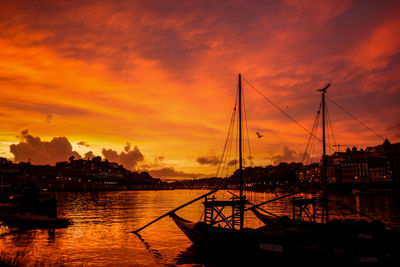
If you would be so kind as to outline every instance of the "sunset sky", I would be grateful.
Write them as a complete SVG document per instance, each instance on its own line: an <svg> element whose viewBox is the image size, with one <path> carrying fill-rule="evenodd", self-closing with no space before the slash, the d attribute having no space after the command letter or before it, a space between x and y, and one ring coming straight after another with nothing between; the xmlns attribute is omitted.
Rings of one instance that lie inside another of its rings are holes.
<svg viewBox="0 0 400 267"><path fill-rule="evenodd" d="M329 82L328 96L368 126L393 143L400 140L400 1L371 0L349 1L188 1L6 1L0 1L0 156L19 161L31 160L35 164L53 164L71 156L98 155L121 163L133 170L148 170L154 176L165 178L189 178L216 175L215 162L221 155L233 107L238 73L307 129L311 130L321 97L317 90ZM301 161L309 135L244 83L250 144L254 163L263 166L281 161ZM352 119L328 100L328 105L337 144L365 147L381 144L384 140ZM258 139L256 132L264 136Z"/></svg>

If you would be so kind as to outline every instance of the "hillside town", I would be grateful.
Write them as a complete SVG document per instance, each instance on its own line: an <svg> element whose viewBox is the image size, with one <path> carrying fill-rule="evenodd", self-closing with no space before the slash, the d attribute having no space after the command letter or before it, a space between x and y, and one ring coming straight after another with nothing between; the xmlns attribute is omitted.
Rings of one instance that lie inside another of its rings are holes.
<svg viewBox="0 0 400 267"><path fill-rule="evenodd" d="M57 162L55 166L47 165L33 165L28 162L15 163L4 158L0 158L0 193L15 192L23 190L76 191L109 190L152 190L188 188L192 189L213 188L217 187L235 189L239 182L238 169L230 177L220 178L207 178L180 180L170 183L164 182L159 178L153 178L148 172L138 172L127 170L120 164L103 160L98 156L89 160L69 158L69 161ZM400 182L400 143L391 144L387 138L383 144L365 149L347 148L345 152L336 152L331 155L327 156L327 163L328 182L331 187L359 188L361 186L397 186ZM312 186L321 184L321 163L314 163L307 165L300 163L290 163L282 162L275 166L271 165L265 166L247 167L243 170L246 189L260 191L285 190L293 186Z"/></svg>
<svg viewBox="0 0 400 267"><path fill-rule="evenodd" d="M331 155L327 156L327 169L328 183L329 187L339 189L355 189L366 187L398 187L400 183L400 143L396 143L392 144L386 139L383 144L365 149L351 148L347 148L345 152L336 152ZM312 187L322 183L321 167L322 163L314 163L307 165L300 163L290 163L282 162L275 166L271 165L263 167L248 167L243 170L244 181L248 190L264 191L285 190L294 186ZM232 175L224 179L213 178L182 181L176 182L175 187L194 188L200 188L220 186L235 188L239 182L238 170Z"/></svg>
<svg viewBox="0 0 400 267"><path fill-rule="evenodd" d="M29 162L14 163L4 158L0 158L0 192L2 193L32 190L67 191L115 190L136 190L159 189L164 189L167 185L159 179L155 179L146 172L136 172L125 169L122 165L103 160L98 156L89 160L79 159L75 160L72 156L69 161L57 162L55 166L49 165L33 165Z"/></svg>

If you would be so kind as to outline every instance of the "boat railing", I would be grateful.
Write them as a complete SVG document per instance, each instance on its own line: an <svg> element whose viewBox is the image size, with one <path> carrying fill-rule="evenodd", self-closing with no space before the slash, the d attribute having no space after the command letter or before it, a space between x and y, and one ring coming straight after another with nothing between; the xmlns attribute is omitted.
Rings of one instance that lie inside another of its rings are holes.
<svg viewBox="0 0 400 267"><path fill-rule="evenodd" d="M295 221L303 221L315 223L326 223L328 220L328 203L325 199L313 198L293 197L291 201L293 210L292 213L292 219Z"/></svg>
<svg viewBox="0 0 400 267"><path fill-rule="evenodd" d="M236 196L232 196L229 200L218 200L213 196L211 197L205 197L205 201L203 202L204 208L204 223L211 225L216 225L220 226L224 228L229 228L234 229L240 226L240 209L241 203L240 198ZM231 211L230 215L227 215L228 209Z"/></svg>

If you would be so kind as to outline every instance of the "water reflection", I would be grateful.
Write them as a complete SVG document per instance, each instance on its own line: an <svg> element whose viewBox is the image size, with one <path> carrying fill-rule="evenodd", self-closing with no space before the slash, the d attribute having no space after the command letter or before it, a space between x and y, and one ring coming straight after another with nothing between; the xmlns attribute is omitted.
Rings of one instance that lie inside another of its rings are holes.
<svg viewBox="0 0 400 267"><path fill-rule="evenodd" d="M220 262L221 256L205 254L193 247L191 243L168 217L163 219L142 231L139 239L132 231L176 207L207 192L202 190L173 190L169 191L136 191L80 193L58 193L59 215L70 218L74 224L64 229L49 230L43 229L22 231L1 227L0 250L10 253L24 253L24 262L32 264L43 262L54 264L58 262L74 265L90 264L103 266L112 265L126 265L145 266L186 264L191 265L216 265ZM400 213L399 196L350 195L346 196L334 196L333 200L342 202L351 207L387 223L400 226L399 219ZM291 216L291 208L290 199L281 199L264 206L267 210L278 215L284 215ZM203 211L201 201L179 211L178 214L189 220L198 221ZM276 194L247 192L247 198L253 203L259 203L275 198ZM246 215L247 227L257 227L263 224L249 211ZM225 192L220 192L218 196L227 199L232 196ZM334 212L341 211L338 207L329 207ZM340 217L340 215L332 215L331 218ZM357 217L349 212L348 216ZM225 258L222 264L226 264Z"/></svg>
<svg viewBox="0 0 400 267"><path fill-rule="evenodd" d="M48 237L47 242L50 243L54 243L55 241L55 237L56 237L55 233L56 229L48 229Z"/></svg>
<svg viewBox="0 0 400 267"><path fill-rule="evenodd" d="M136 233L135 234L143 244L148 252L151 254L159 265L171 266L175 266L176 265L169 264L166 258L156 249L152 248L150 244L146 241L144 240L140 234Z"/></svg>

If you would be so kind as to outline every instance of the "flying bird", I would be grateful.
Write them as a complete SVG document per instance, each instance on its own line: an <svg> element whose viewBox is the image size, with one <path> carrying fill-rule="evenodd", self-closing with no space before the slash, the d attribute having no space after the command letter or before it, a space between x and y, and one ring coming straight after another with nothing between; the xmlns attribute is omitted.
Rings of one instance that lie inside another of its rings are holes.
<svg viewBox="0 0 400 267"><path fill-rule="evenodd" d="M262 135L258 132L256 132L258 138L260 138L264 135Z"/></svg>
<svg viewBox="0 0 400 267"><path fill-rule="evenodd" d="M331 84L329 83L323 88L316 91L326 92L326 91Z"/></svg>

